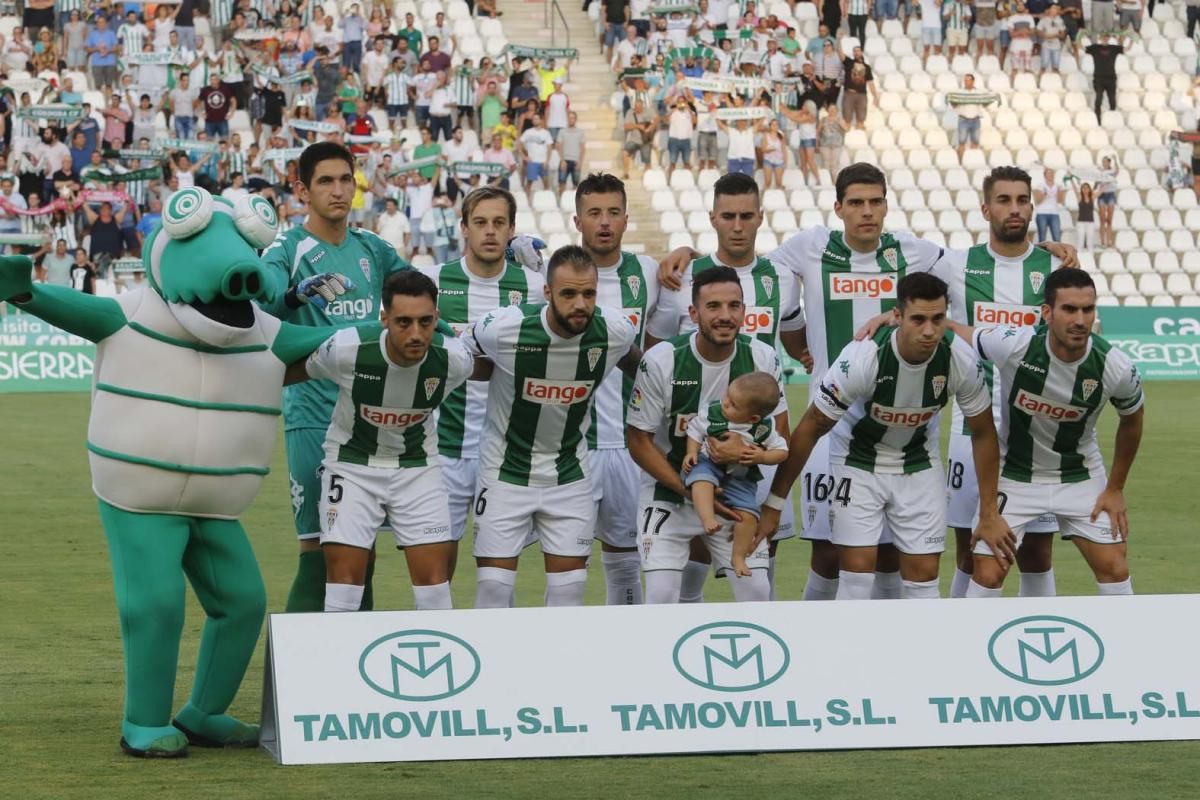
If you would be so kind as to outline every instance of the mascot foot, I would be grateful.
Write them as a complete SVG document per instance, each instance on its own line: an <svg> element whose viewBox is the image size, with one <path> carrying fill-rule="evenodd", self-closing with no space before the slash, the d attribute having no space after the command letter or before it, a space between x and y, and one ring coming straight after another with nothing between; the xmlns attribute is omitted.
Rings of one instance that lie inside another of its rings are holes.
<svg viewBox="0 0 1200 800"><path fill-rule="evenodd" d="M123 722L122 727L121 749L129 755L145 758L179 758L187 756L188 738L174 726L158 727L147 727L134 725L128 722Z"/></svg>
<svg viewBox="0 0 1200 800"><path fill-rule="evenodd" d="M198 747L225 748L251 748L258 745L260 726L246 723L227 715L209 715L199 711L189 704L182 709L174 721L174 727L185 734L187 742Z"/></svg>

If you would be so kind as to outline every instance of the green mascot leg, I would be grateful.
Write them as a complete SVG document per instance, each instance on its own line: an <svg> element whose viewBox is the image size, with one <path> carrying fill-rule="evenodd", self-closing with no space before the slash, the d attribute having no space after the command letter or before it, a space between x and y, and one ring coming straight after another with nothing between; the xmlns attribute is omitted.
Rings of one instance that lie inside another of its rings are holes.
<svg viewBox="0 0 1200 800"><path fill-rule="evenodd" d="M175 719L175 725L186 732L191 745L219 747L251 747L257 745L259 728L224 714L234 699L256 647L266 608L265 588L250 544L242 525L234 520L196 519L191 540L183 556L183 567L207 616L203 631L191 698Z"/></svg>
<svg viewBox="0 0 1200 800"><path fill-rule="evenodd" d="M285 611L289 613L306 612L322 612L324 608L324 601L326 578L326 569L323 552L319 549L311 551L302 551L299 556L298 568L288 595Z"/></svg>
<svg viewBox="0 0 1200 800"><path fill-rule="evenodd" d="M125 656L125 704L121 747L133 755L169 757L186 755L187 738L171 724L174 685L185 606L185 585L181 564L190 536L191 520L181 516L129 513L100 501L100 516L108 541L113 568L114 586Z"/></svg>

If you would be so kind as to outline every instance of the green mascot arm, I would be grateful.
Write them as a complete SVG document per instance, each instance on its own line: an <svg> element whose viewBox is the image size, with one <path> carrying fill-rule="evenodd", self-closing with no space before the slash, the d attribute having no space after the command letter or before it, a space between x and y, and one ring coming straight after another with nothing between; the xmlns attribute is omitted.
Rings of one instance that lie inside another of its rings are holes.
<svg viewBox="0 0 1200 800"><path fill-rule="evenodd" d="M0 300L8 300L24 311L68 332L94 342L99 342L123 328L127 321L121 306L114 299L85 294L69 287L53 285L34 285L31 278L32 261L26 256L0 257Z"/></svg>
<svg viewBox="0 0 1200 800"><path fill-rule="evenodd" d="M324 326L314 327L283 322L271 348L275 356L284 364L290 365L306 358L324 342L336 333L338 328Z"/></svg>

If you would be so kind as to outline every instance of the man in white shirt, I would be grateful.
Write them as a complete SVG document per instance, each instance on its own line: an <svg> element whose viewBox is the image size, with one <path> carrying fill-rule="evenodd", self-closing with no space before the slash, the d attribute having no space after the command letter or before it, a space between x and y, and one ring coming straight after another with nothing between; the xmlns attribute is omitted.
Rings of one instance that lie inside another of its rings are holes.
<svg viewBox="0 0 1200 800"><path fill-rule="evenodd" d="M673 109L668 118L668 180L673 174L677 161L681 160L685 169L691 170L691 140L697 121L697 116L695 111L688 102L687 98L681 95L676 99Z"/></svg>
<svg viewBox="0 0 1200 800"><path fill-rule="evenodd" d="M378 102L386 99L383 90L383 78L388 69L390 60L386 49L386 39L381 37L375 40L372 49L363 56L361 68L363 77L364 97L369 101Z"/></svg>
<svg viewBox="0 0 1200 800"><path fill-rule="evenodd" d="M410 229L412 233L412 256L419 254L423 248L432 256L432 237L421 232L421 221L432 206L434 188L432 183L428 181L417 171L413 171L410 175L406 192Z"/></svg>
<svg viewBox="0 0 1200 800"><path fill-rule="evenodd" d="M1034 193L1035 206L1034 210L1039 242L1047 241L1047 232L1049 232L1049 239L1056 242L1061 241L1061 221L1059 215L1060 204L1063 199L1065 190L1055 182L1055 170L1047 168L1044 172L1044 181L1041 187L1035 188Z"/></svg>
<svg viewBox="0 0 1200 800"><path fill-rule="evenodd" d="M563 128L567 127L570 104L569 97L563 90L563 77L553 79L553 91L547 97L545 103L545 110L548 130L555 141L557 141L559 133Z"/></svg>
<svg viewBox="0 0 1200 800"><path fill-rule="evenodd" d="M638 32L636 27L631 24L626 27L626 38L615 46L611 66L613 72L620 73L629 68L634 56L638 54Z"/></svg>
<svg viewBox="0 0 1200 800"><path fill-rule="evenodd" d="M533 126L524 132L519 139L520 152L523 153L525 166L523 177L524 190L528 194L534 181L544 180L547 174L547 167L550 149L554 143L554 139L545 127L542 115L534 115Z"/></svg>
<svg viewBox="0 0 1200 800"><path fill-rule="evenodd" d="M385 211L379 215L376 225L376 233L393 247L402 256L408 253L410 234L410 223L404 214L400 213L396 198L388 197L385 202Z"/></svg>
<svg viewBox="0 0 1200 800"><path fill-rule="evenodd" d="M452 203L456 201L460 194L464 194L471 188L470 183L471 176L466 173L449 171L449 165L459 162L467 162L473 160L478 151L469 143L465 141L463 128L457 125L453 130L450 139L443 143L442 152L447 164L446 193Z"/></svg>
<svg viewBox="0 0 1200 800"><path fill-rule="evenodd" d="M718 118L717 123L726 133L728 137L727 162L727 173L739 172L753 177L754 173L756 154L754 140L754 132L746 118L737 119L733 127L728 126L724 121Z"/></svg>
<svg viewBox="0 0 1200 800"><path fill-rule="evenodd" d="M242 172L233 172L230 177L231 185L221 192L221 196L236 204L240 198L249 198L250 193L245 187L245 178Z"/></svg>

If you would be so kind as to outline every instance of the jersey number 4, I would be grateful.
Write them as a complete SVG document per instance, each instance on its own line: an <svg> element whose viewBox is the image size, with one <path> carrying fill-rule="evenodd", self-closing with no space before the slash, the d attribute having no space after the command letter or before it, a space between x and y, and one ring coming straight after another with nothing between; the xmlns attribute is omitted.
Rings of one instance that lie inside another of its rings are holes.
<svg viewBox="0 0 1200 800"><path fill-rule="evenodd" d="M851 478L843 478L838 482L833 475L805 473L804 477L805 503L822 503L830 500L831 493L834 501L839 502L844 507L848 506L850 500Z"/></svg>

